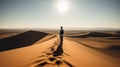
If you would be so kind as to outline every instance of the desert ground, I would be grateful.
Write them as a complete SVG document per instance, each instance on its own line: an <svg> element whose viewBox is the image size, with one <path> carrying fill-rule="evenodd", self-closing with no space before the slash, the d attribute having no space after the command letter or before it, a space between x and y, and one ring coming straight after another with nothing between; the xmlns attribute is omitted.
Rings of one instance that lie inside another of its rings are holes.
<svg viewBox="0 0 120 67"><path fill-rule="evenodd" d="M120 32L118 31L65 31L64 37L63 39L63 43L60 43L60 40L58 31L47 31L41 30L43 31L28 30L30 31L24 30L18 30L20 31L14 30L2 30L0 33L0 67L120 67Z"/></svg>

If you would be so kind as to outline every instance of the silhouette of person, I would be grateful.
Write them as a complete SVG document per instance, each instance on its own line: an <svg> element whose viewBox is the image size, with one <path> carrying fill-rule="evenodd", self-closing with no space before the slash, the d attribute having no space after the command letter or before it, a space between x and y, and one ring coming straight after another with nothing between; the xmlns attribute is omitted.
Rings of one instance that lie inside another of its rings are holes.
<svg viewBox="0 0 120 67"><path fill-rule="evenodd" d="M61 44L63 41L63 37L64 31L62 26L61 25L60 34L60 38Z"/></svg>

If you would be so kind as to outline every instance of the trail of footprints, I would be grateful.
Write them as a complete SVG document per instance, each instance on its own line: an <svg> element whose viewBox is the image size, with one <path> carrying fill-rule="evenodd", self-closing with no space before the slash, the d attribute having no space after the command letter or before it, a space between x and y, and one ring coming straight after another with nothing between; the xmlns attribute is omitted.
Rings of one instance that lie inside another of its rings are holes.
<svg viewBox="0 0 120 67"><path fill-rule="evenodd" d="M70 56L68 54L64 53L62 55L58 56L53 56L54 52L59 45L59 44L55 42L55 45L54 45L47 50L49 51L45 51L44 54L38 57L40 59L35 61L35 62L32 63L36 63L35 67L51 67L49 66L54 67L61 67L61 65L64 65L66 67L74 67L74 66L62 58L62 56L66 56L64 55Z"/></svg>

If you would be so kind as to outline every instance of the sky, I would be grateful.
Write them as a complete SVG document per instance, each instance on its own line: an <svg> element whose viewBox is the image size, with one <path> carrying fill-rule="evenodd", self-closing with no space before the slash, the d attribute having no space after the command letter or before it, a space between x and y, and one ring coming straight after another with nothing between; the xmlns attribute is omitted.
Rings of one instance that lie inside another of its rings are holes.
<svg viewBox="0 0 120 67"><path fill-rule="evenodd" d="M61 4L60 4L62 0L0 0L0 28L57 28L61 26L66 27L75 27L92 28L120 28L120 0L64 0L65 2Z"/></svg>

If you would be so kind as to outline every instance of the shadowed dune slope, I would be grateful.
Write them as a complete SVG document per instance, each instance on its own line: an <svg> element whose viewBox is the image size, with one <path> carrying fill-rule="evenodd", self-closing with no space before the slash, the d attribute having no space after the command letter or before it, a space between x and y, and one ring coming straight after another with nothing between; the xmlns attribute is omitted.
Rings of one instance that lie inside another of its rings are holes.
<svg viewBox="0 0 120 67"><path fill-rule="evenodd" d="M17 35L6 38L0 39L0 51L3 51L13 49L27 46L31 45L42 38L48 34L48 33L41 32L37 31L33 31L32 30L25 32Z"/></svg>

